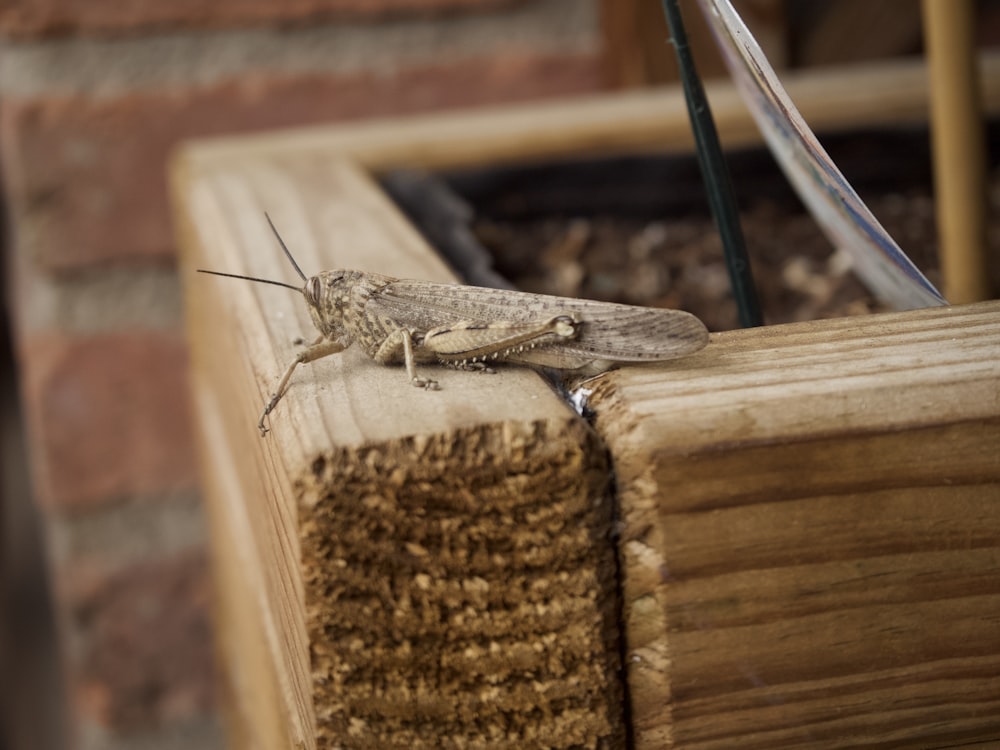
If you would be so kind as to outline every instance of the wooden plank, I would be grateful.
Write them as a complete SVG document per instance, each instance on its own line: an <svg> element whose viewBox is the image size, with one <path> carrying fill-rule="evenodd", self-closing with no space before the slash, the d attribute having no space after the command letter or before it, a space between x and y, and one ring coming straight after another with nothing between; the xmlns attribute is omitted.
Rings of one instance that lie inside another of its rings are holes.
<svg viewBox="0 0 1000 750"><path fill-rule="evenodd" d="M601 0L600 6L605 65L607 72L607 81L611 86L631 88L648 84L648 73L646 67L647 52L644 45L637 43L637 34L639 7L639 0Z"/></svg>
<svg viewBox="0 0 1000 750"><path fill-rule="evenodd" d="M608 79L612 85L620 87L674 83L679 80L675 54L668 41L670 36L663 12L662 0L602 0L600 5ZM788 55L787 26L785 0L755 0L751 3L743 2L739 8L741 15L773 66L777 69L785 67ZM681 0L680 4L690 45L700 77L704 80L727 76L727 70L710 29L696 0Z"/></svg>
<svg viewBox="0 0 1000 750"><path fill-rule="evenodd" d="M304 303L289 290L194 274L197 266L294 282L295 278L265 225L267 209L305 270L345 266L446 281L450 275L363 171L327 152L211 154L192 148L175 163L173 186L180 237L202 471L211 527L220 646L224 660L232 739L240 748L436 746L444 736L471 747L489 747L498 739L526 747L567 743L595 747L619 746L624 730L618 667L615 574L605 457L592 431L532 371L509 369L490 377L446 370L435 373L441 392L413 390L402 369L378 367L353 350L302 368L273 417L271 435L262 440L254 427L262 403L295 349L292 338L312 331Z"/></svg>
<svg viewBox="0 0 1000 750"><path fill-rule="evenodd" d="M947 4L924 0L922 7L932 90L931 105L935 206L938 229L938 253L946 298L956 305L992 298L987 222L989 195L987 174L989 161L985 124L979 101L979 75L975 51L977 8L972 0L954 0Z"/></svg>
<svg viewBox="0 0 1000 750"><path fill-rule="evenodd" d="M621 369L596 383L589 405L612 455L623 522L622 545L627 668L636 748L805 748L855 746L950 746L1000 738L1000 301L969 306L806 323L716 334L706 349L670 368Z"/></svg>
<svg viewBox="0 0 1000 750"><path fill-rule="evenodd" d="M795 62L803 66L824 66L871 61L876 59L912 55L920 50L922 28L920 6L911 0L882 0L878 3L867 0L839 0L835 3L819 3L803 6L808 22L803 24Z"/></svg>
<svg viewBox="0 0 1000 750"><path fill-rule="evenodd" d="M659 89L577 98L561 102L534 103L451 114L431 114L399 120L366 121L363 126L345 125L305 128L274 134L222 138L198 142L200 155L277 159L321 153L347 155L373 170L401 167L439 168L598 155L689 150L693 146L682 91L672 86ZM791 73L782 77L789 93L812 128L818 132L926 122L928 107L926 68L921 60L904 60L869 66ZM710 81L706 86L720 135L727 147L758 145L762 139L732 84ZM1000 52L981 57L984 111L988 114L1000 114Z"/></svg>

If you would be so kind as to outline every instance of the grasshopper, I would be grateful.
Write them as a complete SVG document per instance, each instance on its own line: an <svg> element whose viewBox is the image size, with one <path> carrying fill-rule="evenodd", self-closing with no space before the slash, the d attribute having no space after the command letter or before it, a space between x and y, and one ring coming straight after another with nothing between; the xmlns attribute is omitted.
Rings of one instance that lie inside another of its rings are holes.
<svg viewBox="0 0 1000 750"><path fill-rule="evenodd" d="M418 375L416 364L436 363L490 372L489 364L499 362L593 375L623 363L659 362L682 357L701 349L708 341L707 329L699 319L686 312L468 286L399 279L376 273L348 270L329 270L306 278L266 213L266 217L280 247L305 285L301 288L279 281L199 269L203 273L276 285L302 292L319 336L289 363L257 422L262 436L269 432L264 422L286 392L296 367L344 350L356 342L372 360L383 365L404 364L411 384L427 390L438 390L438 382Z"/></svg>

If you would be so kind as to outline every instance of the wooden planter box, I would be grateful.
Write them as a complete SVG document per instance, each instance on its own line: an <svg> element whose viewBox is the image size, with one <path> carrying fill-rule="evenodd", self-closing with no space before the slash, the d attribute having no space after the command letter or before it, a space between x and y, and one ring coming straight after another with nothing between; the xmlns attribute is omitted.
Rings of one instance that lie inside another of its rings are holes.
<svg viewBox="0 0 1000 750"><path fill-rule="evenodd" d="M956 746L1000 739L1000 302L714 334L702 353L666 366L615 370L591 385L589 425L531 371L509 368L491 377L442 369L440 393L415 391L400 368L380 368L352 350L300 369L264 440L254 428L260 408L295 349L293 337L314 335L303 301L287 290L193 274L201 267L297 283L265 225L268 210L306 273L340 266L444 282L450 273L378 188L370 173L396 166L445 167L564 156L679 150L691 146L682 95L672 89L518 108L201 142L184 148L174 163L173 184L192 352L192 379L216 583L216 622L233 747L697 747ZM891 67L790 80L790 93L816 128L905 121L924 117L924 80L920 68ZM731 87L709 90L727 144L754 143L757 134ZM991 109L1000 104L1000 59L990 59L984 78Z"/></svg>

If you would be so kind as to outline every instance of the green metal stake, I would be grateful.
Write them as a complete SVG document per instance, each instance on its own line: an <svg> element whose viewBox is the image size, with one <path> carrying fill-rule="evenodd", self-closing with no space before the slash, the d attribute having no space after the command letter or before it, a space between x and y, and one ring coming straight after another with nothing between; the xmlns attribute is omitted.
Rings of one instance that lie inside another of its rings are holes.
<svg viewBox="0 0 1000 750"><path fill-rule="evenodd" d="M728 271L741 325L745 327L761 326L763 322L749 259L739 221L738 209L712 115L691 54L677 0L662 0L664 14L671 32L671 38L678 60L685 97L695 139L697 153L712 212L721 238Z"/></svg>

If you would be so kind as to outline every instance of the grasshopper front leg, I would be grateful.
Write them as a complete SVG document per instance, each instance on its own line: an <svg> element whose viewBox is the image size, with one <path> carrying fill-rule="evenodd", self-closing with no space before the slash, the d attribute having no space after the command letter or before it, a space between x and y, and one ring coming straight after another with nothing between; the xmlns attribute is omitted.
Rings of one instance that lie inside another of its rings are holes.
<svg viewBox="0 0 1000 750"><path fill-rule="evenodd" d="M286 391L292 374L298 365L311 362L326 356L343 351L346 347L342 343L321 337L299 353L287 367L280 379L275 391L265 406L258 423L258 427L262 436L266 436L268 429L264 423L265 419L274 409Z"/></svg>

